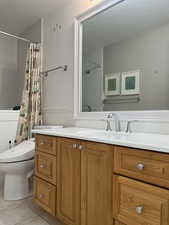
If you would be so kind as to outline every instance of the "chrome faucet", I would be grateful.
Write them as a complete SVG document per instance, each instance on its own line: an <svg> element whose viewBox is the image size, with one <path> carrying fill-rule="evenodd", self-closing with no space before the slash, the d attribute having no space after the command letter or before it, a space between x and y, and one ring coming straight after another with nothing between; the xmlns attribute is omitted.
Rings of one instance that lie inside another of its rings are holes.
<svg viewBox="0 0 169 225"><path fill-rule="evenodd" d="M140 122L137 120L129 120L131 121L127 121L127 124L126 133L132 133L131 126L131 124L135 122Z"/></svg>
<svg viewBox="0 0 169 225"><path fill-rule="evenodd" d="M114 116L115 127L115 131L117 132L120 132L121 131L120 122L120 121L116 113L110 113L107 115L106 126L106 131L112 131L111 125L111 121Z"/></svg>

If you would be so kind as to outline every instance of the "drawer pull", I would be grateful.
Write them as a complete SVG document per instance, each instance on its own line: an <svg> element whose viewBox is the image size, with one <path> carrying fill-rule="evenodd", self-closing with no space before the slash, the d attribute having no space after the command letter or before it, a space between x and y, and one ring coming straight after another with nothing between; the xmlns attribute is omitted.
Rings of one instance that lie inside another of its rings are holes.
<svg viewBox="0 0 169 225"><path fill-rule="evenodd" d="M143 213L144 206L143 208L143 206L140 206L136 207L136 213L139 215Z"/></svg>
<svg viewBox="0 0 169 225"><path fill-rule="evenodd" d="M45 197L44 194L39 194L39 199L43 199Z"/></svg>
<svg viewBox="0 0 169 225"><path fill-rule="evenodd" d="M141 171L145 170L144 169L144 164L140 163L136 165L136 168Z"/></svg>
<svg viewBox="0 0 169 225"><path fill-rule="evenodd" d="M77 144L73 144L73 149L77 149Z"/></svg>
<svg viewBox="0 0 169 225"><path fill-rule="evenodd" d="M44 141L42 141L41 140L40 145L44 145Z"/></svg>
<svg viewBox="0 0 169 225"><path fill-rule="evenodd" d="M46 167L45 164L40 164L40 168L42 168L42 169Z"/></svg>
<svg viewBox="0 0 169 225"><path fill-rule="evenodd" d="M81 150L83 150L83 146L81 145L79 145L78 149Z"/></svg>

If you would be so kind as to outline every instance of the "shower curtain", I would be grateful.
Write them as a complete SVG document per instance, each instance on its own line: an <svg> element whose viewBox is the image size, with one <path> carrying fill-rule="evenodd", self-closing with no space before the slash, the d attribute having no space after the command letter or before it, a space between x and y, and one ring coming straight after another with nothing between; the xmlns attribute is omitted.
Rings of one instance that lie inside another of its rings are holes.
<svg viewBox="0 0 169 225"><path fill-rule="evenodd" d="M41 83L42 85L40 72L41 62L41 45L39 44L31 43L28 50L27 55L26 63L25 76L24 90L23 91L21 104L20 113L17 132L16 138L16 142L19 143L27 139L31 136L31 130L34 126L43 124L42 123L41 101Z"/></svg>

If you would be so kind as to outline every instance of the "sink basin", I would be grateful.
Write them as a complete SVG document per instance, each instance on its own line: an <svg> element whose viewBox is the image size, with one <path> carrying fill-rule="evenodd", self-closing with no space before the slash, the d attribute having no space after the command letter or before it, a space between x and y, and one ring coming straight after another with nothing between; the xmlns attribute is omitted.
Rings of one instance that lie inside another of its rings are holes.
<svg viewBox="0 0 169 225"><path fill-rule="evenodd" d="M96 136L99 137L97 136L102 137L117 137L126 136L127 134L123 132L108 131L104 130L83 130L76 133L80 134L78 135L92 136L92 137Z"/></svg>

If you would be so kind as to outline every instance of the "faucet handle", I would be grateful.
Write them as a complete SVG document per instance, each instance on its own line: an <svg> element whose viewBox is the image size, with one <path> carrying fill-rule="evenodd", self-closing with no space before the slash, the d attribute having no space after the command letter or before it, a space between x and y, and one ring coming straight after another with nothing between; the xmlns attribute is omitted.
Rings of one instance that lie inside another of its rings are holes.
<svg viewBox="0 0 169 225"><path fill-rule="evenodd" d="M107 115L107 119L112 119L113 118L113 114L111 113L110 113Z"/></svg>
<svg viewBox="0 0 169 225"><path fill-rule="evenodd" d="M139 122L139 120L130 120L126 122L128 123L127 124L126 133L132 133L131 126L131 124L135 122Z"/></svg>
<svg viewBox="0 0 169 225"><path fill-rule="evenodd" d="M127 121L126 133L131 133L131 121Z"/></svg>

